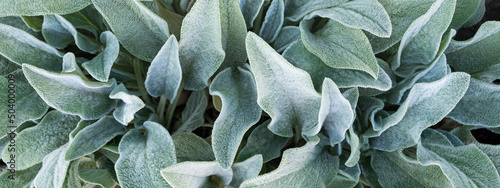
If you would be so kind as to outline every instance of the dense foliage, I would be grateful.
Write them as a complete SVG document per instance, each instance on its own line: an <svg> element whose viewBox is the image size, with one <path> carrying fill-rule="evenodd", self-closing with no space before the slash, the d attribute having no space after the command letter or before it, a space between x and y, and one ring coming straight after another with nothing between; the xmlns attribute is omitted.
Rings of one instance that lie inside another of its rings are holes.
<svg viewBox="0 0 500 188"><path fill-rule="evenodd" d="M4 168L0 175L0 187L106 187L296 187L300 188L321 187L498 187L500 183L500 146L477 141L471 131L479 129L500 134L500 21L479 22L485 13L485 0L148 0L1 0L0 5L0 150ZM480 23L480 27L471 39L459 41L455 38L461 29Z"/></svg>

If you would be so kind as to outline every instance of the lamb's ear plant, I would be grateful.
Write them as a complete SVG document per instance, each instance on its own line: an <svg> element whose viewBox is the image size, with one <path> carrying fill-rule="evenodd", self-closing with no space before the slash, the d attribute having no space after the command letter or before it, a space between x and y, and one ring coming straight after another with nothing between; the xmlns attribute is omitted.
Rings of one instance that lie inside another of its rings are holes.
<svg viewBox="0 0 500 188"><path fill-rule="evenodd" d="M496 136L475 137L478 130L498 136L500 124L500 21L480 21L485 13L485 0L167 0L2 0L0 4L0 187L125 187L426 187L498 187L500 183L500 146L483 142ZM479 30L469 39L463 40L462 28L473 26Z"/></svg>

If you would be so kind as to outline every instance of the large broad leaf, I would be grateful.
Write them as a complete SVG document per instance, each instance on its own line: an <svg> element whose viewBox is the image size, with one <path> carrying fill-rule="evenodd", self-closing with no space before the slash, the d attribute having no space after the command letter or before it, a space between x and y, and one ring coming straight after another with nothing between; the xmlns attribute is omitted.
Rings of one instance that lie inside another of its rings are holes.
<svg viewBox="0 0 500 188"><path fill-rule="evenodd" d="M257 17L259 13L260 12L265 0L239 0L240 2L240 8L245 20L247 29L248 28L252 28L254 23L254 21Z"/></svg>
<svg viewBox="0 0 500 188"><path fill-rule="evenodd" d="M175 131L178 132L190 132L202 126L204 122L204 116L206 107L207 109L208 103L208 98L205 90L201 90L203 91L198 91L192 92L188 99L186 103L186 106L183 111L181 115L181 118L182 124L180 128Z"/></svg>
<svg viewBox="0 0 500 188"><path fill-rule="evenodd" d="M106 31L100 34L100 40L104 45L104 51L99 54L91 60L83 63L82 65L92 77L99 81L104 82L108 82L109 78L113 64L117 58L120 50L119 43L117 39L111 31Z"/></svg>
<svg viewBox="0 0 500 188"><path fill-rule="evenodd" d="M248 138L245 146L241 150L238 155L237 161L243 161L248 159L255 155L260 154L262 155L264 163L271 161L273 159L280 157L281 153L281 149L286 145L289 139L287 138L278 136L271 132L267 127L270 123L270 119L255 128L252 132Z"/></svg>
<svg viewBox="0 0 500 188"><path fill-rule="evenodd" d="M500 117L498 113L498 109L500 109L500 86L495 84L488 83L483 81L472 78L470 82L470 86L462 99L448 116L449 117L463 124L469 125L473 125L489 127L500 127Z"/></svg>
<svg viewBox="0 0 500 188"><path fill-rule="evenodd" d="M444 187L453 187L451 183L443 173L439 167L435 165L424 166L420 164L414 159L407 156L400 151L390 152L375 151L371 159L371 166L377 174L379 183L384 187L437 187L435 188Z"/></svg>
<svg viewBox="0 0 500 188"><path fill-rule="evenodd" d="M327 77L333 80L339 88L349 88L353 87L368 88L384 91L391 89L392 82L388 74L379 65L377 79L375 79L368 73L358 70L354 70L333 68L327 65L319 58L307 50L302 41L297 41L289 46L283 53L283 57L295 66L308 72L311 77L315 87L318 91L320 90L324 79ZM379 59L376 60L380 63L386 63Z"/></svg>
<svg viewBox="0 0 500 188"><path fill-rule="evenodd" d="M114 118L119 122L124 125L126 125L134 119L134 114L144 107L145 107L145 105L143 101L137 96L130 94L123 84L121 84L116 87L112 91L109 96L112 99L119 99L119 100L116 104L116 108L114 112L113 113Z"/></svg>
<svg viewBox="0 0 500 188"><path fill-rule="evenodd" d="M79 131L71 142L65 154L65 160L71 161L92 153L96 151L116 136L125 134L125 127L114 119L113 117L105 116L96 122L86 127Z"/></svg>
<svg viewBox="0 0 500 188"><path fill-rule="evenodd" d="M269 43L272 43L277 37L279 33L284 22L284 4L283 0L273 0L266 13L265 19L259 32L259 36L263 39Z"/></svg>
<svg viewBox="0 0 500 188"><path fill-rule="evenodd" d="M13 174L8 170L3 170L1 174L0 175L0 187L3 188L10 188L14 187L19 188L29 188L40 169L42 165L40 164L39 164L24 170L15 170L15 175Z"/></svg>
<svg viewBox="0 0 500 188"><path fill-rule="evenodd" d="M23 64L23 71L27 79L43 100L50 106L65 113L78 115L83 119L97 119L104 116L112 110L115 105L115 101L108 98L108 96L116 85L114 78L105 83L97 82L92 82L84 79L78 75L74 74L49 72L45 70L31 65Z"/></svg>
<svg viewBox="0 0 500 188"><path fill-rule="evenodd" d="M70 0L4 0L0 2L0 17L15 15L32 16L42 15L49 14L67 14L79 11L80 10L91 4L91 0L80 0L76 1Z"/></svg>
<svg viewBox="0 0 500 188"><path fill-rule="evenodd" d="M463 146L454 147L452 143L448 140L446 136L434 130L426 130L422 136L421 140L418 144L417 149L417 157L419 162L424 165L436 165L440 167L443 172L448 178L454 186L461 187L494 187L500 185L500 177L494 165L487 155L480 150L476 145L471 144Z"/></svg>
<svg viewBox="0 0 500 188"><path fill-rule="evenodd" d="M221 27L222 45L226 55L224 61L219 70L223 70L228 67L236 68L237 66L242 65L246 63L247 57L245 46L245 40L247 31L244 17L240 9L239 5L238 0L220 0ZM253 2L257 0L251 0Z"/></svg>
<svg viewBox="0 0 500 188"><path fill-rule="evenodd" d="M306 48L312 53L321 59L327 65L334 68L356 70L364 71L376 79L379 71L376 58L371 49L370 43L364 33L359 29L354 29L346 26L334 20L329 20L327 24L313 33L311 30L314 22L313 18L312 20L304 20L300 23L301 35L302 40Z"/></svg>
<svg viewBox="0 0 500 188"><path fill-rule="evenodd" d="M221 112L214 123L214 126L212 132L212 145L216 159L224 169L231 167L240 144L246 131L260 119L262 110L257 103L257 89L251 72L239 67L236 71L230 68L226 69L218 74L214 79L210 87L210 94L219 96L222 101L222 107Z"/></svg>
<svg viewBox="0 0 500 188"><path fill-rule="evenodd" d="M143 125L147 131L144 133L137 129L133 129L128 132L122 138L119 145L119 149L120 157L116 163L115 168L119 183L123 187L170 187L160 174L160 170L172 165L176 163L175 147L168 131L159 124L151 121L146 121Z"/></svg>
<svg viewBox="0 0 500 188"><path fill-rule="evenodd" d="M390 18L383 6L376 0L353 0L330 8L322 9L317 10L307 15L304 19L310 19L316 16L333 19L345 25L353 28L362 29L367 31L377 36L382 37L389 37L392 31L392 27Z"/></svg>
<svg viewBox="0 0 500 188"><path fill-rule="evenodd" d="M0 94L5 97L0 98L0 113L5 114L6 117L0 118L0 138L10 132L10 130L29 120L35 120L41 118L49 108L27 81L20 69L10 74L0 77L0 87L5 89L1 90Z"/></svg>
<svg viewBox="0 0 500 188"><path fill-rule="evenodd" d="M44 69L52 71L61 71L62 57L64 55L53 47L37 39L31 35L21 30L11 26L0 24L0 41L2 41L0 44L0 54L5 57L9 60L19 65L24 64L29 64L44 68Z"/></svg>
<svg viewBox="0 0 500 188"><path fill-rule="evenodd" d="M76 46L83 51L94 54L98 51L99 45L95 40L80 33L76 29L72 24L63 17L58 15L44 15L44 21L42 27L42 33L46 42L51 45L59 49L65 48L69 43L75 42Z"/></svg>
<svg viewBox="0 0 500 188"><path fill-rule="evenodd" d="M35 178L34 183L36 187L46 187L63 188L65 181L70 165L70 161L66 161L64 158L64 155L69 144L65 144L47 155L43 159L43 163L42 167L38 173Z"/></svg>
<svg viewBox="0 0 500 188"><path fill-rule="evenodd" d="M92 0L95 7L100 12L107 22L122 45L131 53L141 59L147 61L152 61L156 54L167 40L169 36L168 24L161 18L144 6L141 2L133 0Z"/></svg>
<svg viewBox="0 0 500 188"><path fill-rule="evenodd" d="M156 97L165 96L172 103L173 103L181 84L182 78L182 70L180 65L178 47L178 43L175 36L172 35L168 40L163 46L152 62L148 70L146 79L145 83L145 87L148 92L151 96Z"/></svg>
<svg viewBox="0 0 500 188"><path fill-rule="evenodd" d="M52 111L47 113L40 123L34 127L29 128L24 130L15 137L16 145L14 149L9 151L9 146L2 152L2 159L10 159L10 155L13 154L16 156L15 166L16 170L22 170L30 167L43 161L44 157L51 152L68 142L70 133L76 126L79 120L78 116L74 116L62 113L58 111Z"/></svg>
<svg viewBox="0 0 500 188"><path fill-rule="evenodd" d="M283 157L278 168L270 173L264 174L243 182L241 186L242 188L249 187L331 187L333 182L331 177L335 176L338 172L339 168L339 158L330 154L329 153L320 141L319 137L314 137L303 146L299 148L288 149L283 153Z"/></svg>
<svg viewBox="0 0 500 188"><path fill-rule="evenodd" d="M187 132L181 132L179 133L175 133L172 137L175 147L177 162L192 161L214 161L215 157L212 148L209 143L202 138L193 133Z"/></svg>
<svg viewBox="0 0 500 188"><path fill-rule="evenodd" d="M256 155L244 161L236 163L232 166L233 173L233 177L231 182L230 185L234 187L238 187L242 184L241 183L248 179L258 176L261 169L263 165L263 162L262 155Z"/></svg>
<svg viewBox="0 0 500 188"><path fill-rule="evenodd" d="M250 63L256 82L258 94L258 103L261 108L270 115L272 120L268 127L274 133L280 136L287 137L293 136L293 128L302 130L302 134L311 136L317 134L318 118L321 97L315 90L311 79L308 73L293 66L287 61L263 40L255 34L250 32L247 36L246 43L247 51Z"/></svg>
<svg viewBox="0 0 500 188"><path fill-rule="evenodd" d="M312 12L316 10L323 9L336 6L343 3L348 2L348 0L288 0L286 1L285 10L285 16L288 20L296 22L296 21L300 21L303 17Z"/></svg>
<svg viewBox="0 0 500 188"><path fill-rule="evenodd" d="M233 177L233 173L232 169L224 169L219 166L218 162L182 162L169 167L165 169L161 170L161 174L169 184L173 187L216 187L211 181L211 176L217 176L220 178L224 185L228 185L231 181Z"/></svg>
<svg viewBox="0 0 500 188"><path fill-rule="evenodd" d="M448 48L444 51L449 59L449 63L455 70L460 71L464 71L470 73L480 71L486 68L499 63L500 54L498 52L500 48L497 44L500 42L500 22L496 21L489 21L481 25L474 37L466 41L452 41Z"/></svg>
<svg viewBox="0 0 500 188"><path fill-rule="evenodd" d="M437 81L428 83L421 83L415 84L409 93L406 100L393 115L385 119L385 121L390 121L392 126L387 126L385 131L381 130L381 135L370 140L372 147L379 150L388 151L394 151L398 149L409 147L415 145L419 139L423 130L437 123L451 111L464 95L469 85L470 75L458 72L452 73Z"/></svg>
<svg viewBox="0 0 500 188"><path fill-rule="evenodd" d="M401 40L405 32L412 22L419 17L427 12L429 8L436 0L407 0L403 1L399 0L378 0L383 6L387 12L389 16L392 26L392 32L390 37L386 38L378 37L372 34L368 33L367 34L374 52L377 53L383 52Z"/></svg>
<svg viewBox="0 0 500 188"><path fill-rule="evenodd" d="M0 23L12 26L22 30L37 38L42 40L43 38L42 34L39 31L41 30L41 26L43 22L43 20L39 18L35 17L23 16L8 16L6 17L0 17Z"/></svg>
<svg viewBox="0 0 500 188"><path fill-rule="evenodd" d="M5 76L19 69L21 69L21 66L17 65L17 64L12 62L4 57L0 55L0 74L1 76ZM6 81L5 83L7 83Z"/></svg>
<svg viewBox="0 0 500 188"><path fill-rule="evenodd" d="M441 45L441 39L443 35L447 30L452 18L455 8L456 0L436 0L426 13L414 21L408 28L402 38L400 43L398 52L391 63L391 68L394 70L401 66L411 66L424 64L430 64L438 54L439 49Z"/></svg>
<svg viewBox="0 0 500 188"><path fill-rule="evenodd" d="M450 25L450 28L457 29L458 29L464 24L473 16L480 6L482 2L482 0L457 0L456 5L455 12L453 16L453 19Z"/></svg>
<svg viewBox="0 0 500 188"><path fill-rule="evenodd" d="M221 21L219 9L219 0L197 0L191 10L186 16L183 21L181 31L181 36L179 44L179 52L183 75L185 79L185 89L192 90L201 90L208 86L208 80L216 71L223 62L225 57L225 53L222 46L222 42Z"/></svg>
<svg viewBox="0 0 500 188"><path fill-rule="evenodd" d="M319 113L319 128L323 128L328 136L332 147L345 139L345 134L354 121L354 113L349 101L345 98L340 91L335 83L331 79L327 78L323 81L322 92L322 96L321 105Z"/></svg>

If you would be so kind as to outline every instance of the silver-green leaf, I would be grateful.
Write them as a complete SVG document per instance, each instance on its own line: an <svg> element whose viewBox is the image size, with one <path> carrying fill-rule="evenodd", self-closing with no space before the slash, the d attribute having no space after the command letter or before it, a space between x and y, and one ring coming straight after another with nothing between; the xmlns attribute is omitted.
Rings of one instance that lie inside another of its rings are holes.
<svg viewBox="0 0 500 188"><path fill-rule="evenodd" d="M118 41L114 34L109 31L106 31L100 34L100 39L104 46L103 52L100 53L95 57L91 60L83 63L81 67L85 68L90 75L97 80L103 82L108 82L109 78L113 64L118 57L120 46Z"/></svg>
<svg viewBox="0 0 500 188"><path fill-rule="evenodd" d="M276 0L272 1L270 6L267 11L264 21L261 28L259 32L259 36L263 39L269 43L270 43L274 42L278 35L284 22L284 4L283 0Z"/></svg>
<svg viewBox="0 0 500 188"><path fill-rule="evenodd" d="M80 0L76 1L70 0L4 0L0 2L0 17L16 15L30 16L34 16L50 14L67 14L71 13L76 12L86 7L91 4L91 0Z"/></svg>

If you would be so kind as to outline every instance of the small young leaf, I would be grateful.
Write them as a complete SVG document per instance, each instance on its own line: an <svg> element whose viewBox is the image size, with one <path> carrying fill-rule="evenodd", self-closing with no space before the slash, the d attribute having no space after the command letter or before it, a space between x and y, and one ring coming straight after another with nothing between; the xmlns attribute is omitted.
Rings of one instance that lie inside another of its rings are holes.
<svg viewBox="0 0 500 188"><path fill-rule="evenodd" d="M92 0L93 3L97 10L101 13L124 48L134 55L143 60L151 62L156 54L167 40L169 36L168 24L164 20L144 6L141 2L133 0Z"/></svg>
<svg viewBox="0 0 500 188"><path fill-rule="evenodd" d="M223 181L224 185L228 185L231 181L233 177L233 173L232 169L228 169L224 170L219 166L218 162L183 162L171 166L165 169L161 170L161 174L166 181L173 187L213 187L214 185L210 180L210 176L217 176Z"/></svg>
<svg viewBox="0 0 500 188"><path fill-rule="evenodd" d="M222 107L221 112L214 123L214 126L212 132L212 145L216 159L222 168L226 169L230 168L233 162L240 144L246 131L260 119L262 110L257 103L257 89L251 72L239 67L235 71L231 67L221 72L214 78L210 87L210 94L219 96L222 101Z"/></svg>
<svg viewBox="0 0 500 188"><path fill-rule="evenodd" d="M202 138L193 133L187 132L178 132L180 133L175 133L172 137L175 147L177 161L178 163L186 161L214 161L215 157L212 148L209 143Z"/></svg>
<svg viewBox="0 0 500 188"><path fill-rule="evenodd" d="M312 0L314 1L308 0L287 0L285 6L285 17L289 20L294 22L302 20L303 17L316 10L324 9L342 4L348 2L348 0Z"/></svg>
<svg viewBox="0 0 500 188"><path fill-rule="evenodd" d="M257 17L259 13L260 12L265 0L239 0L240 2L240 8L245 20L247 29L248 28L252 28L254 23L254 21Z"/></svg>
<svg viewBox="0 0 500 188"><path fill-rule="evenodd" d="M16 15L30 16L34 16L50 14L67 14L79 11L80 10L91 4L91 0L80 0L76 1L70 0L4 0L0 2L0 17Z"/></svg>
<svg viewBox="0 0 500 188"><path fill-rule="evenodd" d="M271 132L267 127L270 123L270 119L255 128L250 135L245 146L243 147L238 155L237 161L241 162L246 160L254 156L254 155L261 154L263 158L263 162L266 163L273 159L277 158L281 155L280 150L285 146L289 139L287 138L278 136Z"/></svg>
<svg viewBox="0 0 500 188"><path fill-rule="evenodd" d="M9 60L19 65L24 64L29 64L37 66L42 67L47 70L52 71L60 71L61 69L62 59L63 53L60 52L53 47L39 40L27 33L21 30L8 25L0 24L0 41L2 41L0 44L0 54Z"/></svg>
<svg viewBox="0 0 500 188"><path fill-rule="evenodd" d="M118 135L122 135L126 133L125 128L123 125L116 121L113 117L105 116L96 122L86 127L79 131L71 142L65 154L65 160L71 161L92 153L96 151L103 146L113 138Z"/></svg>
<svg viewBox="0 0 500 188"><path fill-rule="evenodd" d="M105 83L87 81L78 75L63 73L53 73L28 64L23 64L23 71L27 79L43 100L50 106L62 112L70 114L78 115L83 119L89 120L94 119L98 119L104 116L112 110L115 105L115 101L108 98L108 96L116 85L114 78Z"/></svg>
<svg viewBox="0 0 500 188"><path fill-rule="evenodd" d="M144 107L145 107L145 105L143 101L138 97L134 95L130 94L123 84L121 84L116 87L115 87L111 93L110 92L109 98L113 99L117 99L121 100L117 102L115 111L113 113L114 118L119 122L124 125L126 125L131 121L134 119L134 114Z"/></svg>
<svg viewBox="0 0 500 188"><path fill-rule="evenodd" d="M68 21L64 17L57 15L44 15L44 21L42 27L42 33L47 43L57 48L61 49L66 47L66 46L74 41L78 48L86 52L94 54L98 51L99 45L94 39L88 37L78 32L74 26Z"/></svg>
<svg viewBox="0 0 500 188"><path fill-rule="evenodd" d="M172 35L159 51L159 52L153 60L148 70L146 79L145 84L146 89L151 96L156 97L165 96L172 103L173 103L178 91L179 91L182 79L182 71L181 66L179 60L178 43L176 37Z"/></svg>
<svg viewBox="0 0 500 188"><path fill-rule="evenodd" d="M207 108L208 104L208 100L207 95L205 90L201 90L203 91L198 91L192 92L187 101L186 106L181 115L181 118L182 124L180 128L175 131L177 132L190 132L194 130L203 125L204 121L204 117L205 109Z"/></svg>
<svg viewBox="0 0 500 188"><path fill-rule="evenodd" d="M254 75L257 87L258 95L258 103L261 108L270 115L272 120L268 127L272 132L280 136L287 137L293 136L293 128L301 128L304 135L312 136L317 134L318 119L317 118L321 101L321 97L315 90L311 79L308 73L293 66L287 61L263 40L255 34L250 32L247 36L246 42L247 51L252 71Z"/></svg>
<svg viewBox="0 0 500 188"><path fill-rule="evenodd" d="M67 115L55 110L46 114L40 123L34 127L28 128L19 133L15 138L16 143L15 148L16 161L15 166L15 170L24 170L43 161L45 156L68 142L70 133L76 126L79 120L78 116ZM5 149L2 154L2 159L10 159L11 152Z"/></svg>
<svg viewBox="0 0 500 188"><path fill-rule="evenodd" d="M83 63L82 65L89 73L92 77L99 81L104 82L108 82L109 78L113 64L118 57L119 51L120 50L119 43L117 39L114 34L109 31L104 31L106 32L101 33L100 38L101 42L105 45L103 52L99 54L91 60Z"/></svg>
<svg viewBox="0 0 500 188"><path fill-rule="evenodd" d="M223 63L218 70L223 70L228 67L232 67L234 70L238 66L242 65L246 63L247 57L245 46L245 40L247 32L245 21L244 17L240 9L239 5L238 0L220 0L221 27L222 45L226 55Z"/></svg>
<svg viewBox="0 0 500 188"><path fill-rule="evenodd" d="M221 21L219 9L219 0L197 0L190 12L186 16L183 21L181 31L181 38L179 44L179 52L183 75L185 79L185 89L198 91L208 86L208 80L216 71L224 61L225 53L222 46Z"/></svg>
<svg viewBox="0 0 500 188"><path fill-rule="evenodd" d="M71 162L64 159L64 155L69 144L66 144L51 152L43 158L43 162L42 167L36 176L34 180L34 185L37 187L46 187L63 188L64 184L70 163Z"/></svg>
<svg viewBox="0 0 500 188"><path fill-rule="evenodd" d="M270 6L268 10L267 11L264 21L261 28L259 32L259 36L263 39L269 43L270 43L274 42L278 35L284 22L284 4L283 0L275 0L273 1L272 1Z"/></svg>
<svg viewBox="0 0 500 188"><path fill-rule="evenodd" d="M145 127L146 131L143 135L139 129L133 129L127 132L122 138L119 145L119 149L120 157L116 163L115 166L116 173L121 187L170 187L160 174L160 170L176 163L175 148L171 137L167 130L157 123L150 121L146 121L143 126Z"/></svg>
<svg viewBox="0 0 500 188"><path fill-rule="evenodd" d="M327 24L314 33L311 30L314 20L303 20L300 24L302 41L307 49L312 53L320 58L324 63L333 68L356 70L360 70L366 72L374 78L377 79L378 71L377 61L371 49L369 41L361 30L348 27L334 20L330 19Z"/></svg>
<svg viewBox="0 0 500 188"><path fill-rule="evenodd" d="M317 10L307 15L304 19L311 19L316 16L332 19L337 21L349 27L353 28L362 29L367 31L377 36L386 38L390 36L392 31L392 27L391 22L389 16L382 5L376 0L353 0L330 8L322 9Z"/></svg>

